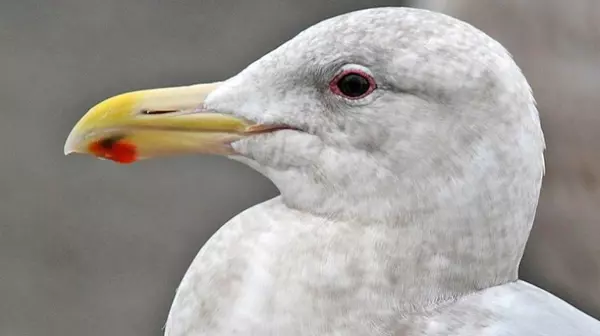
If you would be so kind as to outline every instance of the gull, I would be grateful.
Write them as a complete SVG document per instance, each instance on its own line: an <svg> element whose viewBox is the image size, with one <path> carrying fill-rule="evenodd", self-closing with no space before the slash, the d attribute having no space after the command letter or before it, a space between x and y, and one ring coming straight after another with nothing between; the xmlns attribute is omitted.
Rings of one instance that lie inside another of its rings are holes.
<svg viewBox="0 0 600 336"><path fill-rule="evenodd" d="M307 29L223 82L135 91L112 97L94 106L78 121L66 140L65 153L83 153L124 163L177 154L223 155L244 163L272 180L281 195L243 211L220 228L200 250L179 285L166 322L165 335L380 335L472 335L535 336L600 335L600 323L552 294L519 279L518 269L533 222L544 172L544 138L531 89L524 75L503 46L476 28L447 15L419 9L386 7L361 10L329 18Z"/></svg>

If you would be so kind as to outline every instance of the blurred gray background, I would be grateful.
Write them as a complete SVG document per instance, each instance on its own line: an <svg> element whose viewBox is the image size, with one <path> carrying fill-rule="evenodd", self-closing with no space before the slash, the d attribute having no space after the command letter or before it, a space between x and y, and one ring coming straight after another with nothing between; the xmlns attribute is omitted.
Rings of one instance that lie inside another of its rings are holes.
<svg viewBox="0 0 600 336"><path fill-rule="evenodd" d="M405 1L317 0L202 0L155 1L143 0L1 0L0 5L0 103L2 107L0 127L0 336L59 335L160 335L175 289L194 255L217 228L240 211L278 193L268 180L241 164L219 157L175 157L125 166L81 156L63 157L63 140L79 117L90 107L107 96L136 89L188 84L226 79L305 28L325 18L360 8L405 4ZM506 45L529 78L537 98L548 143L547 172L536 223L521 272L524 277L600 318L600 112L600 3L595 0L563 2L557 0L455 1L450 4L444 1L411 1L411 5L435 8L471 22Z"/></svg>

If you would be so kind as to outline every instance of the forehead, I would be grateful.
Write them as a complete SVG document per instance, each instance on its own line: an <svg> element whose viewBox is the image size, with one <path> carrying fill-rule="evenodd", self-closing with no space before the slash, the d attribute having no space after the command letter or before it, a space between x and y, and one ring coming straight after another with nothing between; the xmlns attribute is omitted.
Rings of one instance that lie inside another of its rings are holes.
<svg viewBox="0 0 600 336"><path fill-rule="evenodd" d="M507 54L503 47L482 32L466 23L442 14L411 8L376 8L349 13L325 20L301 32L295 37L261 59L257 66L281 71L288 70L298 71L303 69L317 68L341 62L360 63L367 66L394 67L394 70L401 71L403 67L413 66L415 61L426 61L433 72L436 67L447 66L452 62L458 70L475 60L487 68L497 57L504 58ZM425 66L424 71L429 71L426 64L420 64ZM477 63L469 66L477 69Z"/></svg>
<svg viewBox="0 0 600 336"><path fill-rule="evenodd" d="M417 52L428 47L429 52L433 47L460 48L466 50L480 46L488 39L484 34L467 24L445 15L424 10L407 8L379 8L359 11L334 17L323 21L303 31L290 41L279 47L279 54L285 54L289 57L329 60L340 56L349 56L371 52L394 52L400 54L404 52Z"/></svg>

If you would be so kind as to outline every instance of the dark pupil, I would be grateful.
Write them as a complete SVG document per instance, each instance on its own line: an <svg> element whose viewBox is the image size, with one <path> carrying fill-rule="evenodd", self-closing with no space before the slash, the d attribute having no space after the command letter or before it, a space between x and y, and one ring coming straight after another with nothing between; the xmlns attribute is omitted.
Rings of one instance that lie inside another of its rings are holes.
<svg viewBox="0 0 600 336"><path fill-rule="evenodd" d="M370 87L370 84L368 80L362 76L357 74L348 74L340 79L338 83L338 87L343 94L350 97L357 97L367 93Z"/></svg>

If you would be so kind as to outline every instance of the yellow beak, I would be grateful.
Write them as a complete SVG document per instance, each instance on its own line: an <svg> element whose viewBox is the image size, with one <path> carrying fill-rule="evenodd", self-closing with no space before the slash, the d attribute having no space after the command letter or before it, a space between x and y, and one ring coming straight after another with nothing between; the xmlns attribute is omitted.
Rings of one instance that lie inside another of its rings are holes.
<svg viewBox="0 0 600 336"><path fill-rule="evenodd" d="M129 163L142 159L165 155L189 153L219 154L224 155L233 153L229 144L262 127L231 116L199 110L206 96L218 87L221 83L212 83L180 87L145 90L126 93L110 98L96 105L85 114L74 127L67 139L64 148L65 154L76 153L88 154L122 163Z"/></svg>

